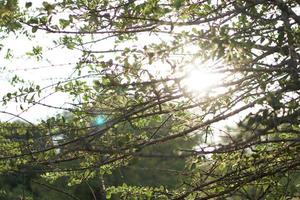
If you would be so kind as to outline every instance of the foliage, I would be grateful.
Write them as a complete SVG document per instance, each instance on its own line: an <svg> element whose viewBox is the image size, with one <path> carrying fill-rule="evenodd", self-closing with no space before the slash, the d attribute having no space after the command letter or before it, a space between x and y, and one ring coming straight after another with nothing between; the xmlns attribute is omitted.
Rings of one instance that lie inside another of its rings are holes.
<svg viewBox="0 0 300 200"><path fill-rule="evenodd" d="M159 145L169 148L168 143L173 142L167 155L178 159L183 156L189 158L184 172L177 175L187 180L173 188L122 185L118 187L110 187L105 194L118 193L120 198L153 199L192 199L239 198L239 194L255 195L252 189L261 186L258 198L277 198L268 193L276 190L282 198L299 195L290 185L290 175L296 173L300 166L299 149L299 91L300 87L299 70L300 19L298 2L291 0L202 1L182 0L160 1L156 0L138 1L63 0L58 2L46 1L36 7L34 2L27 2L23 7L15 1L3 1L0 5L1 11L0 26L5 37L9 33L21 33L29 38L38 34L59 35L53 45L81 54L74 68L73 76L43 88L37 83L26 83L16 76L12 83L20 86L16 91L3 95L3 105L16 101L24 111L35 105L64 110L73 116L67 120L62 114L34 124L16 114L11 114L28 123L17 125L9 122L1 124L0 172L38 172L42 177L51 182L67 176L70 185L80 184L86 180L106 176L140 156L149 157L162 157L152 152ZM185 82L194 67L225 75L222 81L200 91L191 91ZM219 122L238 115L242 118L238 124L240 135L236 138L233 132L220 133L213 128ZM42 103L41 100L52 92L69 94L72 107L60 107ZM174 145L177 139L194 140L194 135L202 139L201 144L194 148ZM26 54L42 61L45 48L38 45ZM227 141L215 142L208 140L211 134L217 137L225 136ZM103 124L93 123L100 116L104 118Z"/></svg>

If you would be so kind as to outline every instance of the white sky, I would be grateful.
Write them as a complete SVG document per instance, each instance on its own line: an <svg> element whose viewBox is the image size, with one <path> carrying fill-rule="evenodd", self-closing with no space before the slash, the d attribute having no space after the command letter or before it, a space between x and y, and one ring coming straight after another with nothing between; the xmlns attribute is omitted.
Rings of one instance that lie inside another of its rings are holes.
<svg viewBox="0 0 300 200"><path fill-rule="evenodd" d="M12 35L6 40L1 43L5 46L0 53L1 59L6 52L7 48L11 48L15 57L11 60L0 60L0 68L7 68L0 75L0 81L1 87L0 94L0 98L8 92L13 92L17 89L7 82L15 73L26 81L31 81L41 85L41 87L49 85L58 82L62 78L66 78L72 74L74 66L81 54L79 51L71 51L66 49L56 48L57 49L47 51L43 54L44 58L40 61L28 58L28 56L24 56L25 53L31 51L33 46L39 45L46 49L49 47L54 47L53 40L58 38L60 35L50 34L45 34L45 32L37 31L36 37L30 41L23 36L16 37ZM26 112L22 113L18 104L14 103L10 103L6 106L0 105L0 111L10 112L28 120L32 122L35 122L41 119L45 119L58 113L61 113L61 110L54 109L50 109L47 107L36 105L32 107ZM54 93L40 102L60 107L70 100L66 94L58 93ZM206 77L202 75L202 83L209 82L209 84L213 84L218 80L212 80L215 78L209 75ZM18 118L5 114L0 114L0 121L15 120ZM141 44L144 45L153 41L146 37L142 37ZM96 49L99 50L107 50L109 45L111 47L111 41L107 41L103 43L105 49ZM219 123L216 127L221 127L228 125L228 121ZM230 121L238 121L240 117L237 116ZM21 0L19 5L25 4L26 0ZM197 79L189 81L191 85L198 80ZM33 1L34 5L36 5L36 1ZM48 59L51 62L47 62ZM195 89L194 85L192 89Z"/></svg>
<svg viewBox="0 0 300 200"><path fill-rule="evenodd" d="M5 68L0 75L0 83L1 85L0 98L8 92L13 92L17 89L11 85L8 81L16 74L26 81L34 82L42 87L58 82L61 78L65 78L72 74L74 64L69 65L68 63L76 63L80 54L75 52L70 53L70 50L64 49L57 49L50 51L46 51L43 58L40 62L23 54L32 50L32 47L38 45L44 47L44 48L53 46L52 41L56 35L45 35L44 33L38 32L36 38L30 41L23 36L16 37L12 36L7 39L3 42L4 48L0 52L0 56L3 58L8 48L12 49L12 52L15 57L10 60L0 60L0 68L6 67ZM46 118L58 112L56 110L47 108L43 106L35 105L27 112L20 115L22 117L32 121L35 121L41 118ZM46 98L43 103L60 106L67 100L67 96L61 93L59 94L54 94ZM17 114L21 113L21 111L18 104L10 103L6 106L0 105L0 110ZM0 117L1 121L9 119L13 117L6 114L1 114ZM45 60L51 61L50 63Z"/></svg>

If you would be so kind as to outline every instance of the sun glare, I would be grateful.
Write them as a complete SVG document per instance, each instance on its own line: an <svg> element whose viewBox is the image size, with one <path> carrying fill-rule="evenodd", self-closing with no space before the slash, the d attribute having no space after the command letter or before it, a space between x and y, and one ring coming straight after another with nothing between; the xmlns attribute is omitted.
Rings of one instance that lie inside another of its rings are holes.
<svg viewBox="0 0 300 200"><path fill-rule="evenodd" d="M183 82L183 84L185 88L188 92L193 92L199 94L205 92L207 92L215 88L215 86L220 85L222 85L222 81L223 75L219 73L214 73L207 70L194 68L187 73L186 77Z"/></svg>

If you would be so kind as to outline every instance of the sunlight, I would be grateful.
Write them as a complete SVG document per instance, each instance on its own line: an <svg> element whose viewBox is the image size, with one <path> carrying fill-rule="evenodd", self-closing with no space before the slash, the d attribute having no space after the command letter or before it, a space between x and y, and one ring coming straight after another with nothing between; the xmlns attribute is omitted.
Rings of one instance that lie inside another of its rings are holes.
<svg viewBox="0 0 300 200"><path fill-rule="evenodd" d="M215 73L206 69L201 69L194 67L186 74L186 78L182 82L184 87L188 92L192 92L198 94L205 92L207 92L213 89L216 93L219 89L223 90L219 87L215 87L221 85L223 81L224 75L219 73Z"/></svg>

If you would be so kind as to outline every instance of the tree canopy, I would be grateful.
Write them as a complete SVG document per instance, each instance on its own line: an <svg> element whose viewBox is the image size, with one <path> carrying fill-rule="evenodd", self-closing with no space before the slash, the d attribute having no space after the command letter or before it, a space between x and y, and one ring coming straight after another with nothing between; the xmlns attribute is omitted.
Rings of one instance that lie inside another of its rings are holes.
<svg viewBox="0 0 300 200"><path fill-rule="evenodd" d="M100 180L124 166L130 166L138 159L163 159L185 160L185 166L172 172L181 182L169 188L163 180L157 185L144 185L124 184L103 186L102 191L106 198L139 199L275 199L299 196L299 179L297 174L300 164L300 126L300 109L299 105L300 91L299 65L300 57L300 2L293 0L237 0L233 1L215 0L127 0L116 1L100 0L67 0L38 2L6 0L0 2L0 26L2 40L24 37L29 41L41 36L52 43L32 44L32 48L23 54L38 63L49 60L47 56L51 51L63 63L65 55L54 53L62 50L75 57L72 63L64 63L72 70L72 74L62 74L65 78L47 85L23 79L21 75L12 76L10 82L16 90L3 94L1 102L3 106L15 103L21 112L0 111L15 118L19 121L2 121L0 127L0 172L23 175L32 173L50 183L60 178L66 178L69 185L75 185L96 177ZM41 106L61 111L56 115L33 123L21 115L36 106ZM68 94L68 101L61 106L42 101L53 94ZM14 61L13 46L2 44L3 59ZM154 168L152 164L145 162L149 167ZM2 71L10 72L8 67ZM231 125L238 118L238 123Z"/></svg>

